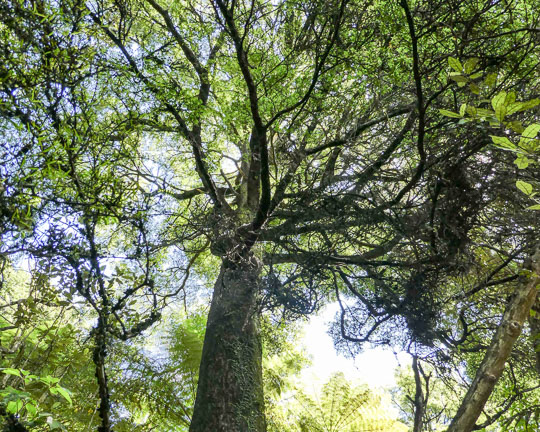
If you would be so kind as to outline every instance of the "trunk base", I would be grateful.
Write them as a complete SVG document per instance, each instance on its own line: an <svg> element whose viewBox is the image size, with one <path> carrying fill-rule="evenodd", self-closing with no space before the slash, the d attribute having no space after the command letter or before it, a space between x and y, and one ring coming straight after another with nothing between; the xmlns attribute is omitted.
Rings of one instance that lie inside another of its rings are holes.
<svg viewBox="0 0 540 432"><path fill-rule="evenodd" d="M203 349L195 407L190 432L266 432L262 383L261 344L257 320L258 316L256 304L259 272L256 266L224 264L215 285L207 326Z"/></svg>

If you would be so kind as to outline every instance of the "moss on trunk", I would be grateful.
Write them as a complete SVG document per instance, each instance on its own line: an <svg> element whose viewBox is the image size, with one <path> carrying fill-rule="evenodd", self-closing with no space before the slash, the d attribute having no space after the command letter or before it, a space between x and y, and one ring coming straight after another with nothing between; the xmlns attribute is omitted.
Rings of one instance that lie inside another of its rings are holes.
<svg viewBox="0 0 540 432"><path fill-rule="evenodd" d="M261 357L261 344L258 326L257 300L259 273L257 266L251 263L232 264L224 262L215 285L206 331L200 368L197 394L190 432L261 432L266 431L263 396Z"/></svg>

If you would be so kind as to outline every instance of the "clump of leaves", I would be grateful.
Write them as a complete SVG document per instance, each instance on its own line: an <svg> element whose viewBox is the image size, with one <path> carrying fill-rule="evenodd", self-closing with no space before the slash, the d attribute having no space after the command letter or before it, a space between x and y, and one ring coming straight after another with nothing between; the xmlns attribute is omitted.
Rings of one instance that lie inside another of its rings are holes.
<svg viewBox="0 0 540 432"><path fill-rule="evenodd" d="M518 101L516 91L500 91L489 100L478 100L478 105L489 104L490 108L481 108L470 103L462 103L458 113L443 109L438 111L446 117L460 119L459 123L478 122L488 122L490 127L501 128L506 135L491 135L493 145L497 148L515 153L517 158L513 161L520 170L526 169L530 165L538 163L540 144L537 136L540 131L540 123L532 123L525 127L521 121L509 117L517 113L526 111L540 105L540 99L536 98L525 101ZM456 81L458 86L462 87L468 84L472 93L479 95L481 87L490 88L495 85L497 74L493 73L488 74L484 81L478 84L473 81L483 76L483 71L472 73L477 63L477 59L468 59L463 66L457 58L449 57L449 65L453 70L448 77L452 80ZM531 198L535 198L538 194L531 183L520 179L516 181L516 187ZM540 210L540 203L537 199L537 204L531 205L529 209Z"/></svg>
<svg viewBox="0 0 540 432"><path fill-rule="evenodd" d="M62 430L67 430L64 425L54 418L54 415L41 409L39 400L34 399L30 392L26 391L27 388L43 387L43 390L52 396L57 397L72 406L71 392L59 384L60 378L49 376L51 375L39 376L35 375L26 370L10 368L4 368L0 371L7 375L11 375L18 378L18 389L11 386L6 387L4 390L0 391L0 399L5 407L5 412L17 417L32 427L40 425L48 425L51 430L59 429Z"/></svg>

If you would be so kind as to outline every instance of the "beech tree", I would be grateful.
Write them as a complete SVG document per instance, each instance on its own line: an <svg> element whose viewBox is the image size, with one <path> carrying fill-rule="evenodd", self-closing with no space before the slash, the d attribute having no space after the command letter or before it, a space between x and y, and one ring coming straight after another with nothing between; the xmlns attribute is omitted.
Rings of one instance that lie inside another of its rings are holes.
<svg viewBox="0 0 540 432"><path fill-rule="evenodd" d="M200 364L197 394L189 431L265 431L259 320L264 310L290 318L312 313L322 299L337 299L342 307L336 339L357 345L366 342L398 346L441 361L496 328L504 297L513 311L512 290L525 284L533 294L537 279L520 280L520 262L534 254L538 222L531 197L515 189L516 178L531 185L539 175L536 164L517 171L509 153L493 147L490 136L523 132L523 125L537 122L538 15L534 1L290 1L264 1L57 0L9 0L0 5L0 122L3 133L0 202L3 260L32 262L70 304L84 303L97 317L91 333L100 406L101 432L112 430L107 355L116 342L135 338L159 320L167 304L189 292L210 285L212 294ZM475 104L480 123L462 121L470 99L484 104L503 91L507 93L495 119ZM517 338L531 302L522 305L518 325ZM502 363L507 360L513 341L509 341Z"/></svg>

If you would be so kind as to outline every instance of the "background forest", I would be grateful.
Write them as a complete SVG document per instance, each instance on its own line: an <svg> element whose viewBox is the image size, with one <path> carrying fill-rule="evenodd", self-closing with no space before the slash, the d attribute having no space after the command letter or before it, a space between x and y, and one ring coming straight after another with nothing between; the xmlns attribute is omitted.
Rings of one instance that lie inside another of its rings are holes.
<svg viewBox="0 0 540 432"><path fill-rule="evenodd" d="M540 248L539 244L540 8L535 0L2 0L0 4L0 411L5 431L292 431L540 431ZM302 324L328 303L340 306L330 331L337 348L351 357L374 345L410 354L412 366L400 370L391 397L336 374L314 391L299 377L310 361L299 342Z"/></svg>

